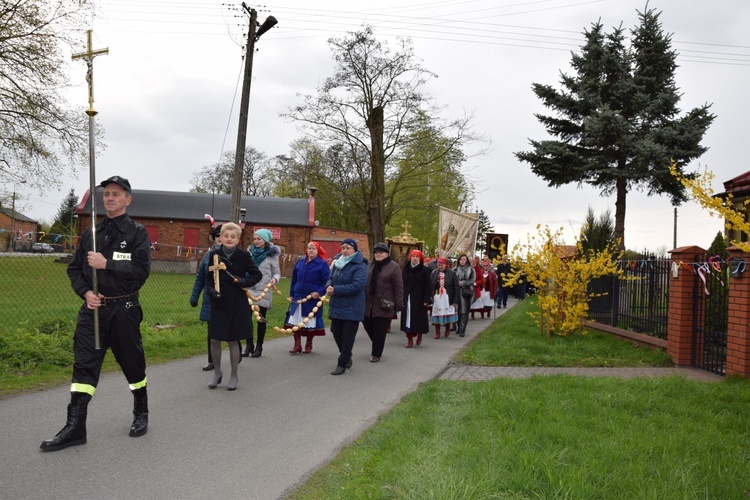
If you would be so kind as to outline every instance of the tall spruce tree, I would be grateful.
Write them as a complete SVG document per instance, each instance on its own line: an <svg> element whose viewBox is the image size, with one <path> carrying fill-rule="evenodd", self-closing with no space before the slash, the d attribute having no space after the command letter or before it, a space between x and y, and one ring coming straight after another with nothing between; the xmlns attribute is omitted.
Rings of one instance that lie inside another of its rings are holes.
<svg viewBox="0 0 750 500"><path fill-rule="evenodd" d="M571 183L589 184L600 189L602 197L615 193L615 236L623 249L627 191L634 190L645 191L648 195L663 194L670 196L675 206L686 200L684 189L669 172L670 159L674 159L681 173L690 161L701 156L707 150L699 143L715 117L706 104L682 115L678 106L681 96L674 79L677 53L671 48L671 35L663 32L657 11L651 9L639 13L640 24L631 33L630 47L626 46L624 31L620 26L607 35L600 22L594 23L590 31L584 31L586 42L580 53L572 55L571 64L575 75L561 74L561 91L549 85L534 83L533 90L546 106L555 112L555 116L535 115L555 140L529 141L534 150L514 153L517 158L530 164L533 172L555 187Z"/></svg>

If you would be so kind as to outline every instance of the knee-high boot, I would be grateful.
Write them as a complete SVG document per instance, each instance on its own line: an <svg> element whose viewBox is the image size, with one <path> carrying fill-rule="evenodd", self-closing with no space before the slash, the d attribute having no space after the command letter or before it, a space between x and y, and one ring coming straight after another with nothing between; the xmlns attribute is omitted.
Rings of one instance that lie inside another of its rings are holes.
<svg viewBox="0 0 750 500"><path fill-rule="evenodd" d="M301 334L298 330L297 332L294 332L294 346L289 352L293 354L299 353L302 351L301 340Z"/></svg>
<svg viewBox="0 0 750 500"><path fill-rule="evenodd" d="M258 335L257 340L254 352L252 353L251 357L256 358L260 357L262 355L263 345L265 334L265 329L261 330L260 326L259 324Z"/></svg>
<svg viewBox="0 0 750 500"><path fill-rule="evenodd" d="M437 324L435 326L435 334L434 338L437 339L441 338L440 337L440 326L441 325ZM449 327L446 324L446 332L447 332Z"/></svg>
<svg viewBox="0 0 750 500"><path fill-rule="evenodd" d="M459 338L460 337L464 337L468 321L468 316L469 315L465 314L459 316L458 331Z"/></svg>
<svg viewBox="0 0 750 500"><path fill-rule="evenodd" d="M313 344L313 339L314 335L312 334L306 334L307 341L304 349L303 353L308 353L312 352Z"/></svg>
<svg viewBox="0 0 750 500"><path fill-rule="evenodd" d="M67 408L67 416L66 425L53 438L43 441L40 446L41 451L57 451L72 446L85 444L87 442L86 431L87 406L92 397L88 394L75 392L71 396L71 401Z"/></svg>
<svg viewBox="0 0 750 500"><path fill-rule="evenodd" d="M148 415L147 392L146 386L144 387L133 391L134 401L134 419L129 432L129 436L134 437L138 437L146 434L148 425Z"/></svg>

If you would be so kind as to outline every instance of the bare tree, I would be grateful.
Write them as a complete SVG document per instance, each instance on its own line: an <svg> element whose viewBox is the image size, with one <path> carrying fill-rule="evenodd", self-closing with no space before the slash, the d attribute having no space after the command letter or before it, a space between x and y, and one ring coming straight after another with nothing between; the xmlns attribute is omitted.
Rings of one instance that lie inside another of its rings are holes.
<svg viewBox="0 0 750 500"><path fill-rule="evenodd" d="M266 197L272 195L273 187L273 177L271 173L271 162L265 153L259 151L249 146L244 155L242 195ZM202 167L200 171L193 174L191 191L196 192L221 193L230 194L232 189L235 152L225 152L220 163Z"/></svg>
<svg viewBox="0 0 750 500"><path fill-rule="evenodd" d="M84 38L80 29L92 7L89 0L5 0L0 5L0 178L25 178L32 187L58 183L66 166L74 173L77 166L85 165L87 146L86 118L83 105L74 111L69 106L63 92L70 86L66 72L69 62L62 47L79 47Z"/></svg>
<svg viewBox="0 0 750 500"><path fill-rule="evenodd" d="M337 170L337 164L328 165L334 177L355 189L349 192L351 207L365 214L368 237L372 243L385 240L385 227L394 210L387 205L386 180L399 173L398 160L399 152L408 145L414 131L426 117L436 116L437 110L422 89L426 82L436 75L420 66L409 39L398 39L395 51L375 39L372 28L366 25L362 30L328 40L337 65L334 75L326 79L316 95L303 95L304 103L287 111L284 116L304 124L306 132L327 145L340 145L345 148L344 161L339 163L346 170ZM445 143L447 148L459 148L464 140L468 119L454 121L440 128L451 132L453 138Z"/></svg>

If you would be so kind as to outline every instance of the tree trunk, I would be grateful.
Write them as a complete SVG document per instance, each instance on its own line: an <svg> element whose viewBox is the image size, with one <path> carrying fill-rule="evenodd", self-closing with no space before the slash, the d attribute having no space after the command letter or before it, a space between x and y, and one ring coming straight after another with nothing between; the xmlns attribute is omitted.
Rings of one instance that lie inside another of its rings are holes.
<svg viewBox="0 0 750 500"><path fill-rule="evenodd" d="M367 121L371 142L371 173L372 177L368 203L368 211L367 215L369 244L370 249L378 242L385 242L384 213L385 179L385 159L383 143L384 125L383 107L379 106L373 109Z"/></svg>
<svg viewBox="0 0 750 500"><path fill-rule="evenodd" d="M617 244L615 248L618 251L625 251L625 246L624 234L625 228L626 200L627 190L627 180L623 177L619 177L616 182L615 222L614 235Z"/></svg>

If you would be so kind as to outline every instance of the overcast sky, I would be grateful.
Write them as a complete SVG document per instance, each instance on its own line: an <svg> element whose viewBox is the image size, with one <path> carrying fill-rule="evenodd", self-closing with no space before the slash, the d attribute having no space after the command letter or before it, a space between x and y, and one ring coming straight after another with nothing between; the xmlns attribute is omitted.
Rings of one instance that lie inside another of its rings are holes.
<svg viewBox="0 0 750 500"><path fill-rule="evenodd" d="M600 18L609 33L612 26L636 27L638 9L645 8L645 0L466 0L462 1L384 0L373 2L346 0L271 0L263 6L254 5L260 22L272 14L280 23L260 39L254 59L247 144L271 157L289 152L289 143L303 134L279 114L289 106L302 102L297 94L311 94L334 70L327 40L371 23L379 40L410 37L425 68L439 74L425 89L443 107L446 119L472 113L474 129L492 139L491 153L470 159L466 166L477 182L476 207L487 212L497 232L509 233L511 246L535 232L536 224L564 227L570 243L590 205L598 214L609 207L614 214L614 197L603 198L590 187L549 188L512 154L529 148L528 140L548 137L532 114L547 111L530 90L533 82L558 85L560 72L569 72L570 54L583 44L582 31ZM248 23L239 6L222 0L102 0L92 24L96 48L109 47L109 55L95 58L95 107L106 145L97 158L97 180L116 174L128 177L134 189L188 190L193 173L219 160L222 151L235 151L242 58L241 39ZM750 74L750 3L746 0L652 0L648 5L660 11L664 30L673 34L673 46L679 53L676 81L684 95L680 104L683 112L709 102L717 118L702 142L710 148L690 169L707 168L716 174L714 189L720 193L723 182L747 171L747 86ZM626 246L634 250L673 248L673 209L668 199L632 192L627 197ZM24 214L50 223L71 186L80 198L88 187L88 165L82 165L77 179L65 179L57 189L42 192L22 191ZM677 246L696 244L708 247L722 224L691 202L678 210ZM80 84L70 99L83 110L87 104L84 62L70 62L71 78Z"/></svg>

